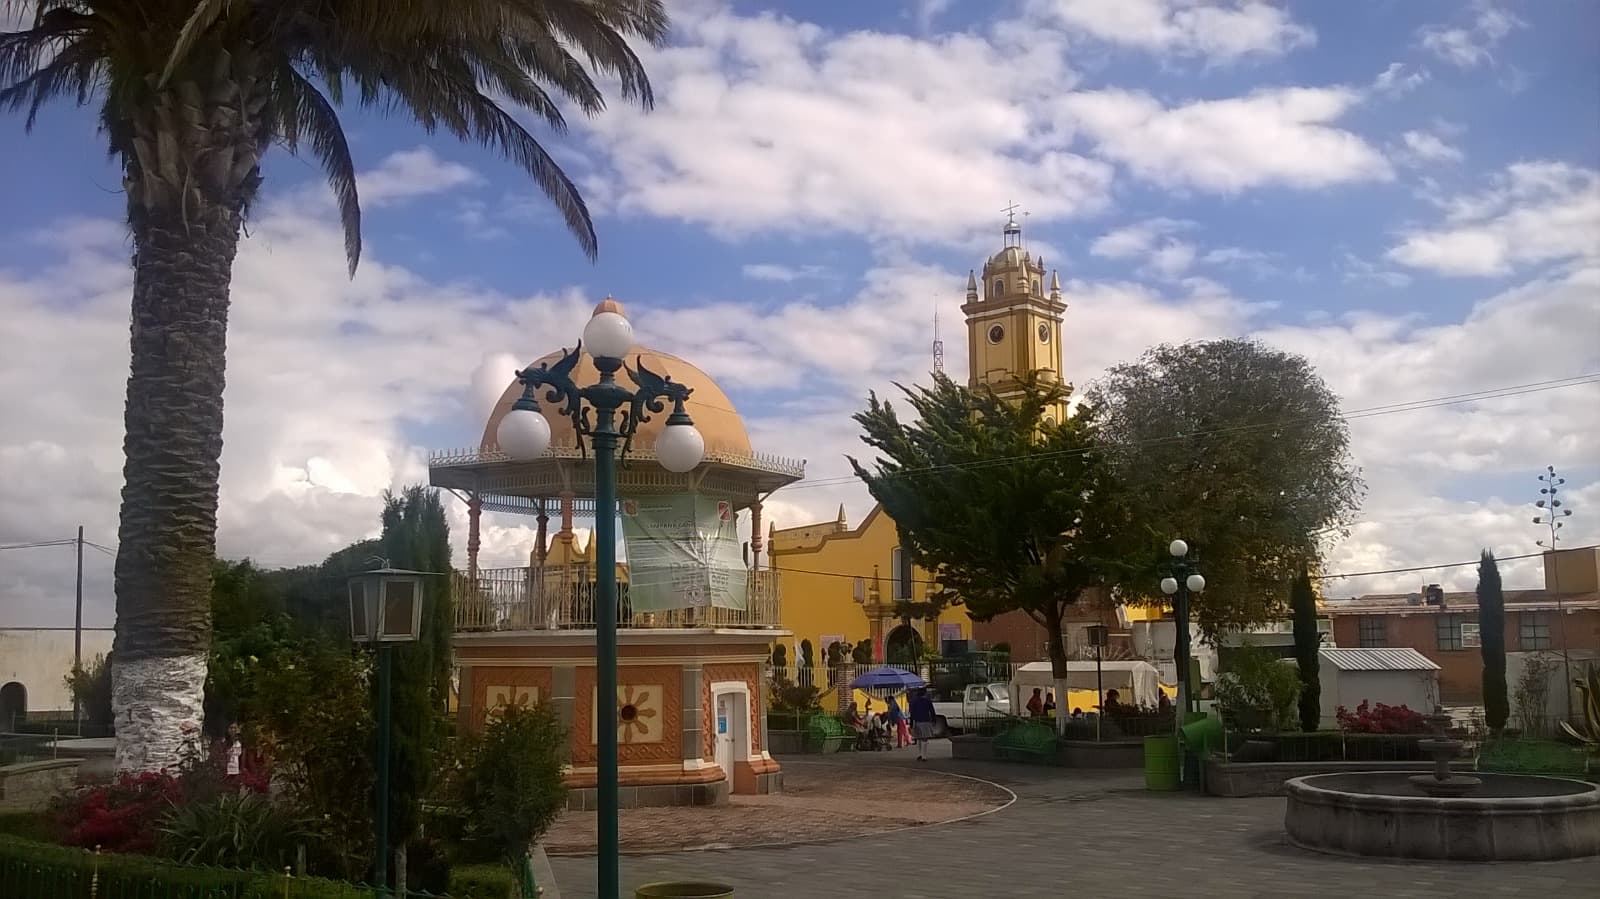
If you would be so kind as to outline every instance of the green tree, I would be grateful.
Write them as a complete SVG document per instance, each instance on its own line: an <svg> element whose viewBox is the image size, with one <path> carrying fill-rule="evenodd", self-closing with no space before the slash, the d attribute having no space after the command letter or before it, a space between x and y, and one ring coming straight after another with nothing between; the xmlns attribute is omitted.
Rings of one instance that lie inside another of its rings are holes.
<svg viewBox="0 0 1600 899"><path fill-rule="evenodd" d="M522 896L531 897L534 891L529 854L532 844L546 832L567 802L562 770L566 759L568 737L555 712L543 704L530 708L512 706L504 708L488 721L481 738L467 737L460 798L469 815L470 844L485 848L511 864L518 873Z"/></svg>
<svg viewBox="0 0 1600 899"><path fill-rule="evenodd" d="M1306 359L1252 341L1235 339L1153 347L1135 363L1114 366L1088 393L1100 413L1100 432L1118 477L1127 490L1128 509L1142 528L1148 562L1120 587L1125 598L1161 604L1156 571L1173 537L1187 540L1209 584L1193 601L1194 619L1209 636L1270 620L1282 613L1282 585L1318 560L1319 541L1349 525L1360 502L1362 483L1348 451L1348 433L1336 399Z"/></svg>
<svg viewBox="0 0 1600 899"><path fill-rule="evenodd" d="M4 0L6 13L30 14L23 31L0 33L0 107L26 111L26 126L53 99L96 104L110 153L120 164L132 246L131 370L127 388L124 482L114 577L117 612L114 677L119 769L150 770L175 765L194 747L190 728L200 717L211 626L209 615L222 439L225 344L232 267L243 224L263 182L261 160L272 145L306 151L320 162L338 203L352 273L361 252L360 213L354 161L335 108L348 101L362 107L408 113L428 133L442 127L457 137L487 145L526 171L554 204L590 258L597 252L593 225L577 188L513 109L559 133L565 126L563 107L594 115L605 103L596 75L605 76L621 95L651 104L651 87L627 37L659 43L668 30L661 0L279 0L271 3L218 0Z"/></svg>
<svg viewBox="0 0 1600 899"><path fill-rule="evenodd" d="M420 639L415 643L393 648L391 684L390 832L396 846L402 846L415 834L421 820L421 804L430 787L443 741L449 732L446 715L453 662L450 643L453 627L448 577L423 578L423 610ZM439 491L415 484L398 493L386 493L378 548L381 558L399 569L445 574L450 571L449 529Z"/></svg>
<svg viewBox="0 0 1600 899"><path fill-rule="evenodd" d="M1509 717L1509 707L1505 650L1505 610L1501 579L1495 558L1491 551L1484 549L1482 553L1478 570L1479 577L1476 592L1483 664L1482 685L1485 709L1485 722L1492 731L1498 733L1505 725Z"/></svg>
<svg viewBox="0 0 1600 899"><path fill-rule="evenodd" d="M880 454L870 469L851 458L854 470L896 524L902 546L916 564L935 574L944 599L963 603L976 621L1018 609L1046 628L1054 677L1067 676L1062 618L1086 589L1105 586L1124 575L1129 545L1122 504L1097 439L1095 410L1085 404L1064 422L1050 422L1046 411L1070 397L1071 387L1025 377L1015 398L1003 398L988 388L970 389L937 374L931 387L900 387L917 420L904 423L890 404L873 395L855 419L863 428L862 440Z"/></svg>
<svg viewBox="0 0 1600 899"><path fill-rule="evenodd" d="M1303 731L1310 732L1318 729L1321 718L1320 693L1320 634L1317 628L1317 613L1316 600L1308 570L1302 569L1291 584L1290 601L1293 617L1293 632L1295 656L1301 685L1298 696L1300 726Z"/></svg>

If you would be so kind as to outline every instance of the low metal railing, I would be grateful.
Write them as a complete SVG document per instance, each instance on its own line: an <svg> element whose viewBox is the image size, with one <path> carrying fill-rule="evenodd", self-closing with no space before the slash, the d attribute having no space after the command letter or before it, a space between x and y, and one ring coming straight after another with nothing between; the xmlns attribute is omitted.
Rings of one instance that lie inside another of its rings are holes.
<svg viewBox="0 0 1600 899"><path fill-rule="evenodd" d="M458 571L451 578L457 631L549 630L594 629L599 590L590 570L580 565L542 568L480 569L475 578ZM618 581L618 627L632 628L776 628L782 623L778 572L770 570L749 571L745 609L710 607L636 613L631 606L628 583Z"/></svg>

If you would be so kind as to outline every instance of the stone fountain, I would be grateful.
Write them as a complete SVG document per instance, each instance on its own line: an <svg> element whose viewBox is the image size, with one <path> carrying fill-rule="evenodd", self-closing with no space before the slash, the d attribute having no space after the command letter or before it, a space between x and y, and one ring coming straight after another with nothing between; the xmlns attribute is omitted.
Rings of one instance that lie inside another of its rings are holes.
<svg viewBox="0 0 1600 899"><path fill-rule="evenodd" d="M1377 771L1313 775L1291 779L1285 785L1287 800L1285 827L1290 841L1306 848L1342 854L1470 861L1550 860L1600 855L1600 786L1567 778L1483 773L1471 777L1451 771L1450 762L1461 755L1463 742L1450 738L1436 721L1435 735L1419 741L1419 748L1434 759L1434 772Z"/></svg>
<svg viewBox="0 0 1600 899"><path fill-rule="evenodd" d="M1467 795L1482 785L1481 778L1455 774L1449 764L1459 757L1464 746L1463 741L1449 737L1447 731L1450 721L1449 716L1429 716L1428 722L1435 732L1432 737L1418 741L1418 748L1433 759L1435 767L1433 773L1416 775L1409 778L1410 784L1424 794L1433 797L1459 797Z"/></svg>

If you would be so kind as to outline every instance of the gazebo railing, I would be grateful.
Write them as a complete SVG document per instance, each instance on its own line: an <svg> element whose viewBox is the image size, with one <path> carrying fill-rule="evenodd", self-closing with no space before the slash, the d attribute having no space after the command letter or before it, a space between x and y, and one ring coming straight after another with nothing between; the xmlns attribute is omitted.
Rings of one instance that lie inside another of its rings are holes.
<svg viewBox="0 0 1600 899"><path fill-rule="evenodd" d="M594 629L599 594L592 569L582 566L554 566L543 568L480 569L474 578L459 570L452 575L452 592L457 632L528 630ZM618 581L618 626L628 628L775 628L780 626L780 591L777 571L749 571L746 608L741 610L713 607L636 613L630 608L628 583Z"/></svg>

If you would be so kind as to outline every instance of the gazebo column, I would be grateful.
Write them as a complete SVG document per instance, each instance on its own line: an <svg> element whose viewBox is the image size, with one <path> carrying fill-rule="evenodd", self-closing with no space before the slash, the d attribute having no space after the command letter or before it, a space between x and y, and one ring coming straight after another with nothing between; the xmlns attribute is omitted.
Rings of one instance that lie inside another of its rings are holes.
<svg viewBox="0 0 1600 899"><path fill-rule="evenodd" d="M468 576L474 590L476 592L478 577L478 565L480 545L480 524L482 505L481 499L478 492L474 491L469 494L468 503L468 531L467 546Z"/></svg>
<svg viewBox="0 0 1600 899"><path fill-rule="evenodd" d="M760 570L760 559L764 544L764 536L762 530L762 504L757 500L751 507L751 547L752 551L751 570Z"/></svg>

